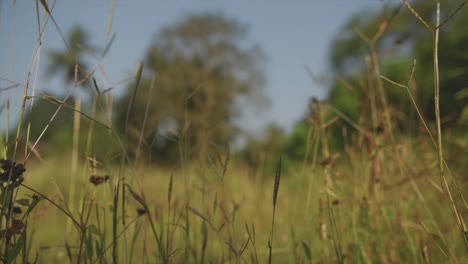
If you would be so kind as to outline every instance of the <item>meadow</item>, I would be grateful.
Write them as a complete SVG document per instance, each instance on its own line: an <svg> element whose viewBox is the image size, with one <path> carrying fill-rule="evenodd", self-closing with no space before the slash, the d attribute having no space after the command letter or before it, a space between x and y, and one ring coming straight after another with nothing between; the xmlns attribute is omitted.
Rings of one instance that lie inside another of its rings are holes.
<svg viewBox="0 0 468 264"><path fill-rule="evenodd" d="M141 160L138 155L130 156L122 138L112 127L96 119L97 94L91 113L84 114L78 104L72 105L59 98L43 96L39 98L57 106L74 110L73 140L64 145L70 154L56 155L46 146L32 140L22 145L19 138L29 138L30 124L20 123L13 134L1 136L0 147L2 156L0 176L1 226L0 256L5 263L399 263L466 263L468 259L468 230L464 221L468 216L468 207L464 197L468 196L467 155L466 132L442 128L436 91L434 110L437 122L428 123L418 114L419 131L416 135L401 132L395 127L393 112L385 100L384 86L407 90L410 98L414 101L409 87L415 65L409 75L408 84L397 83L389 76L380 75L377 55L371 52L369 56L374 63L366 76L370 81L364 90L371 113L353 121L326 102L313 101L310 115L306 157L301 161L289 161L287 153L269 153L263 150L260 166L250 168L230 147L202 161L190 159L190 149L185 148L184 133L179 134L179 161L173 168ZM102 143L92 136L104 127L108 130L110 139L121 147L119 155L109 160L97 159L89 149ZM331 125L337 118L349 124L356 132L342 131L346 141L339 153L330 149ZM25 84L23 101L10 103L23 105L22 114L30 110L24 102L32 98ZM95 121L95 126L87 126L86 137L78 132L82 120ZM438 27L428 27L434 34L435 57L438 57ZM439 66L434 59L434 89L440 89L438 82ZM141 76L141 68L135 75L137 85ZM78 147L77 141L86 142L85 149ZM419 107L414 103L414 113L419 114ZM370 40L369 45L372 52L375 43ZM379 39L379 31L373 39Z"/></svg>
<svg viewBox="0 0 468 264"><path fill-rule="evenodd" d="M24 237L24 250L19 257L43 263L75 262L94 263L122 262L127 263L266 263L269 258L269 243L272 243L272 263L463 263L466 258L466 248L455 216L441 184L437 169L437 156L425 139L401 139L398 145L385 147L388 158L380 161L381 177L378 184L382 186L377 192L369 191L375 183L370 183L372 162L367 152L352 146L332 163L298 165L291 167L282 166L275 207L275 219L272 227L275 175L267 175L263 170L253 172L234 160L224 158L211 166L186 165L183 169L162 170L155 166L142 166L134 169L90 164L86 160L74 173L70 169L71 158L48 158L45 162L35 161L28 162L24 183L36 191L20 187L15 196L23 199L35 193L54 201L54 205L45 200L40 201L28 217ZM89 181L92 174L109 175L109 179L101 184L95 185ZM461 195L466 195L466 180L460 179ZM463 204L458 194L455 204ZM23 238L16 238L18 244ZM458 170L454 175L462 175Z"/></svg>

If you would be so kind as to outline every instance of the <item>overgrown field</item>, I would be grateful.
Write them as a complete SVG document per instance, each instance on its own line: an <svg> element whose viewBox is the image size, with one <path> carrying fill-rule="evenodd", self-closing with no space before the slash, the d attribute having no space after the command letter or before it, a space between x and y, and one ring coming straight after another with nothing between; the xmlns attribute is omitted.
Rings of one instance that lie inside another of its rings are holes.
<svg viewBox="0 0 468 264"><path fill-rule="evenodd" d="M434 119L427 122L414 96L413 75L417 66L415 60L404 82L398 82L380 71L382 55L378 53L377 44L390 23L383 20L372 37L356 30L368 50L363 71L348 81L343 79L340 85L350 91L356 101L345 101L357 105L350 115L329 102L312 98L303 123L305 130L299 148L304 151L304 157L297 158L293 152L278 148L257 149L255 160L248 160L234 145L205 142L207 135L216 140L215 124L223 124L222 131L230 129L224 108L215 107L219 94L204 91L202 85L186 82L188 94L176 94L178 104L166 99L167 108L182 109L171 121L185 121L164 135L171 139L172 148L166 152L177 160L170 164L152 160L153 142L147 142L165 119L149 122L148 116L160 110L150 96L156 81L149 81L140 63L129 86L127 102L115 105L109 91L99 87L93 72L79 72L85 67L72 60L72 87L65 98L57 98L29 87L31 71L25 84L15 83L13 87L24 87L23 100L9 101L5 111L10 111L9 104L22 105L19 123L12 130L8 119L7 128L0 137L0 259L5 263L468 263L467 206L465 198L468 194L468 140L464 124L457 123L454 129L441 121L439 70L438 59L444 51L438 51L439 30L463 7L464 3L441 24L438 16L434 26L426 21L404 0L405 8L432 37L433 51ZM203 60L183 64L180 57L172 64L155 55L158 62L168 66L170 78L160 81L171 89L180 72L198 78ZM405 113L389 100L392 89L405 94L411 114ZM92 103L82 106L79 97L72 96L76 88L86 84L93 88L86 98ZM38 100L53 109L45 124L35 125L42 114L32 100ZM219 111L213 120L203 115L190 115L190 110L206 113ZM46 1L39 1L45 17L52 16ZM61 118L69 120L68 127L52 128ZM228 131L220 137L225 144L233 135ZM216 69L216 85L226 83ZM178 67L195 67L197 71L178 71ZM117 112L121 115L119 121L109 118ZM208 20L218 21L219 16L208 16ZM104 55L112 44L112 38L104 50ZM69 115L60 116L60 111L68 111ZM190 104L201 107L187 110ZM435 7L439 16L440 3ZM144 85L148 90L139 90Z"/></svg>
<svg viewBox="0 0 468 264"><path fill-rule="evenodd" d="M34 161L28 163L24 184L33 188L54 201L72 215L79 225L75 226L71 218L46 201L41 201L27 220L28 259L33 260L38 253L38 263L76 261L81 250L83 262L112 262L113 256L122 262L135 263L147 262L196 263L264 263L268 261L273 202L274 176L261 170L253 171L237 165L235 160L226 160L224 156L216 165L203 167L187 164L184 169L162 170L156 166L133 169L98 165L95 172L87 161L81 162L77 172L71 172L68 158L49 159L44 162ZM369 192L372 167L371 157L355 146L335 159L336 165L323 162L314 166L306 165L282 166L273 233L273 263L324 263L337 262L340 257L347 263L396 263L447 262L463 263L466 258L466 249L450 204L442 190L436 167L436 155L426 140L403 140L399 145L385 147L389 158L379 161L381 187L377 193ZM89 181L92 174L109 176L109 180L96 186ZM23 198L34 193L21 187L16 198ZM460 176L460 188L467 196L467 181ZM123 184L129 184L136 195L126 188ZM455 169L453 175L464 175ZM463 202L455 195L458 205Z"/></svg>

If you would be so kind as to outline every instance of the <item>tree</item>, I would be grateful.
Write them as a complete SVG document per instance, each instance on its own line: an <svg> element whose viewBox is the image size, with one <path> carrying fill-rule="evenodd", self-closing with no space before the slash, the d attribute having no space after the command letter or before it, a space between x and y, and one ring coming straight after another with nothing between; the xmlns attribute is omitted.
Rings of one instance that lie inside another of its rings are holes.
<svg viewBox="0 0 468 264"><path fill-rule="evenodd" d="M47 53L49 61L46 71L48 77L63 75L64 84L75 82L75 72L76 66L78 66L77 81L80 81L86 74L87 68L83 61L83 50L91 47L88 43L89 36L86 31L79 26L75 26L69 32L67 38L66 49L61 51L52 50ZM41 141L46 142L49 147L55 152L60 152L67 143L71 142L71 138L73 129L73 111L66 107L62 107L49 127L47 132L41 137ZM24 120L24 126L31 122L31 128L28 136L34 141L37 140L59 106L52 102L41 97L34 105L32 111L27 111ZM77 103L78 98L72 96L63 103L73 104L71 98ZM46 97L49 98L59 98L56 92Z"/></svg>
<svg viewBox="0 0 468 264"><path fill-rule="evenodd" d="M50 51L48 54L50 61L46 71L47 75L51 76L64 73L64 82L68 83L75 81L75 69L78 68L77 81L81 81L86 76L88 68L87 67L83 60L84 51L88 50L88 51L92 50L91 46L89 43L89 34L81 26L74 26L70 31L68 35L67 45L67 49L63 51Z"/></svg>
<svg viewBox="0 0 468 264"><path fill-rule="evenodd" d="M68 152L71 147L72 137L77 135L73 130L80 128L82 134L90 126L92 121L88 119L81 119L85 121L74 127L75 112L68 106L75 107L81 105L79 96L70 95L62 102L69 106L56 104L63 100L58 92L53 92L46 95L42 94L38 94L38 100L35 102L31 111L27 111L24 120L24 125L31 124L29 135L31 141L35 142L39 137L48 124L48 130L41 136L40 140L43 146L47 146L49 153L59 153ZM79 83L84 81L84 79L88 73L88 68L84 61L85 52L90 52L94 50L89 43L89 34L81 26L75 26L69 31L66 42L66 49L58 51L53 49L47 53L49 61L46 72L47 77L58 76L63 76L64 84L69 84L75 82ZM98 152L103 152L109 149L110 144L106 144L106 149L102 148ZM51 118L59 107L62 107L53 120ZM105 133L99 130L100 135L94 135L102 138ZM79 147L84 148L84 142L80 142ZM86 138L84 135L80 138ZM101 146L97 144L98 149Z"/></svg>
<svg viewBox="0 0 468 264"><path fill-rule="evenodd" d="M161 154L178 157L177 142L184 141L193 157L206 160L207 156L219 147L225 146L234 138L238 128L234 123L243 111L237 107L240 99L256 100L263 98L262 88L263 80L262 64L265 59L260 48L247 42L247 27L232 19L227 18L220 14L191 15L177 24L163 27L147 51L144 65L145 69L126 125L127 107L132 97L134 85L128 87L128 91L119 102L117 122L122 130L128 131L128 143L136 150L142 130L144 143L151 152L159 154L160 159L164 158ZM147 106L150 114L146 120L146 125L143 132L144 117Z"/></svg>
<svg viewBox="0 0 468 264"><path fill-rule="evenodd" d="M275 124L270 124L265 130L261 137L249 137L246 142L241 151L239 151L239 155L242 160L254 174L262 170L264 175L273 175L277 166L278 159L281 155L286 154L283 158L283 161L288 162L291 153L285 151L286 135L282 128Z"/></svg>
<svg viewBox="0 0 468 264"><path fill-rule="evenodd" d="M382 75L402 84L406 84L412 69L413 59L417 59L416 70L409 87L418 105L422 109L425 120L430 122L434 120L433 56L432 35L412 13L403 5L389 5L380 10L371 11L364 10L352 16L337 34L331 45L329 57L332 72L337 78L330 83L330 92L323 109L323 121L329 125L325 130L327 142L332 154L352 142L362 144L370 149L376 149L367 142L368 133L351 133L357 131L356 125L375 136L391 139L380 133L389 133L386 129L385 110L385 102L391 115L392 131L418 132L420 121L409 96L405 89L383 82L383 96L375 96L376 109L370 110L371 101L370 94L372 89L376 89L377 83ZM467 124L466 118L468 111L468 90L466 86L468 75L466 68L468 64L468 54L463 48L468 39L468 32L462 28L468 23L468 13L462 9L442 27L439 46L439 60L441 71L441 102L442 118L446 121L445 125L455 125L461 128ZM300 154L288 156L304 157L305 148L299 146L307 146L307 133L311 124L306 117L296 124L285 145L286 152ZM434 25L435 5L433 1L416 0L410 3L422 18ZM447 20L460 5L456 1L442 2L441 22ZM371 60L372 50L369 42L377 35L374 46L380 72L377 74L376 69ZM317 117L318 112L308 111L307 117ZM371 115L375 113L376 119Z"/></svg>
<svg viewBox="0 0 468 264"><path fill-rule="evenodd" d="M338 34L332 45L330 59L334 72L355 87L362 85L362 80L367 78L360 73L366 72L369 67L365 60L370 51L369 46L357 32L356 28L364 35L370 38L380 31L384 32L374 45L380 62L381 74L400 83L406 84L413 64L413 59L417 60L415 76L413 77L412 92L426 120L430 121L434 120L433 56L432 35L412 13L403 4L396 6L388 6L381 12L361 12L352 17ZM440 53L439 64L441 71L440 85L441 89L441 116L447 126L457 124L468 102L468 98L460 95L467 92L468 72L465 68L468 63L468 52L462 48L468 40L468 33L464 28L468 22L468 13L462 10L453 17L450 17L461 4L455 1L449 1L441 3L441 21L451 18L441 29L439 48ZM406 127L408 119L416 121L412 104L406 91L387 84L385 90L390 107L400 118L399 123L402 128ZM424 20L429 22L430 26L434 27L436 10L434 2L418 0L410 2L412 6ZM331 92L330 102L338 108L347 108L343 104L351 104L342 100L342 91L349 93L336 81ZM356 99L363 98L364 94L360 94Z"/></svg>

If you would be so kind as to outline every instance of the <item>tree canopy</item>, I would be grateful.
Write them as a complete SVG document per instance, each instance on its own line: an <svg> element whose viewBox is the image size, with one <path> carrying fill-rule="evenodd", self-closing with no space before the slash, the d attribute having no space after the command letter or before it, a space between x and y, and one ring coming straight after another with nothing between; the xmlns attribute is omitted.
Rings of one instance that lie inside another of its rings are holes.
<svg viewBox="0 0 468 264"><path fill-rule="evenodd" d="M76 77L79 82L87 73L88 68L84 62L83 57L86 50L90 51L93 49L89 42L89 35L87 31L80 26L76 25L69 31L66 44L67 48L61 51L54 50L48 51L49 63L46 72L47 75L52 76L59 74L63 74L64 80L67 83L75 81L75 72L77 67Z"/></svg>
<svg viewBox="0 0 468 264"><path fill-rule="evenodd" d="M359 85L359 78L364 77L361 73L370 66L365 62L371 51L369 45L363 35L370 39L381 33L374 43L376 53L378 57L381 74L400 83L406 84L410 75L414 59L416 59L415 75L413 77L412 92L427 121L434 120L433 51L432 33L411 12L405 5L387 5L383 10L373 12L363 11L352 17L337 35L332 44L330 59L333 71L351 84ZM468 102L468 96L461 96L467 93L468 73L466 69L468 62L468 52L463 48L468 38L468 31L464 30L468 22L468 12L463 9L456 13L461 3L457 1L446 1L441 4L441 21L447 21L441 28L439 47L440 87L440 95L441 117L446 124L460 124L462 114ZM385 89L390 104L394 110L399 112L402 119L406 122L408 113L414 113L410 98L405 90L386 85ZM435 2L418 0L410 2L413 8L431 27L435 27ZM330 101L338 107L346 108L351 102L344 102L341 97L347 93L337 80L331 93Z"/></svg>
<svg viewBox="0 0 468 264"><path fill-rule="evenodd" d="M330 93L323 107L330 148L338 149L356 138L351 132L356 131L356 125L368 133L388 133L388 122L392 131L408 132L412 133L420 131L420 121L407 90L382 80L381 75L401 84L407 84L413 68L413 61L416 60L415 69L409 88L425 120L430 123L434 121L433 34L408 9L404 4L391 4L377 10L363 10L350 17L332 41L330 47L329 61L334 78L330 83ZM468 120L468 69L468 52L463 48L468 39L468 31L464 30L468 22L468 13L459 1L443 1L441 5L441 28L439 43L440 95L441 118L444 125L462 130L467 128ZM306 117L295 124L294 133L289 135L283 150L291 156L296 152L306 153L307 139L307 127L311 125ZM411 5L418 14L434 28L436 7L434 1L412 0ZM317 116L316 112L307 111L307 116L312 117ZM390 120L386 120L385 111L389 112Z"/></svg>
<svg viewBox="0 0 468 264"><path fill-rule="evenodd" d="M130 148L136 148L138 142L143 141L146 150L155 155L154 158L178 160L179 144L183 141L190 154L195 158L206 159L210 153L224 147L232 141L238 128L235 122L242 112L238 105L240 99L262 99L263 74L262 65L265 58L261 49L247 40L247 27L232 19L227 18L221 14L210 14L192 15L175 24L162 28L148 49L145 57L143 74L127 119L127 107L131 101L135 85L130 85L119 103L117 121L121 129L128 131L128 141Z"/></svg>

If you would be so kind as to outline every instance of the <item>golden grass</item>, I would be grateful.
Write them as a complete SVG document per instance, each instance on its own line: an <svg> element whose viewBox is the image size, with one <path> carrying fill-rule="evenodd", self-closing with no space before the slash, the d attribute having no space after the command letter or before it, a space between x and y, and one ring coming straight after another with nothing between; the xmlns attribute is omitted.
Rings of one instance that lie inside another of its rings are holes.
<svg viewBox="0 0 468 264"><path fill-rule="evenodd" d="M423 262L423 249L433 261L449 259L454 262L461 262L464 258L464 247L450 216L450 208L439 202L443 196L434 185L438 186L436 172L427 169L424 160L433 161L436 154L419 155L411 144L402 144L399 149L408 169L406 175L399 175L394 160L384 164L387 173L383 179L382 199L378 201L368 196L367 187L369 161L358 152L352 152L351 163L338 162L334 176L335 187L333 192L323 186L325 178L322 167L306 168L301 176L289 168L283 168L281 186L276 205L274 245L272 253L273 261L301 263L309 259L306 251L310 251L312 262L323 262L336 261L328 208L333 208L333 217L343 257L349 262ZM210 168L190 168L188 174L190 236L189 246L189 259L200 261L202 246L205 242L205 261L221 262L240 260L264 262L268 260L268 242L270 238L274 179L273 175L264 175L262 180L251 179L246 170L239 166L228 169L222 182ZM132 177L139 177L143 188L140 194L148 204L151 216L163 237L168 229L170 236L171 263L184 262L184 251L187 246L184 218L185 181L181 170L171 171L162 170L155 167L145 167L127 175L127 182ZM28 231L33 242L29 245L31 252L39 251L40 261L66 261L67 257L64 241L75 247L80 234L73 227L66 232L67 216L45 201L35 211L28 222ZM91 217L88 225L95 225L104 236L108 246L112 241L111 231L112 223L113 190L118 180L118 171L111 168L106 171L110 176L110 181L97 186L90 183L87 172L77 172L82 175L74 178L75 194L83 193L85 211L92 207ZM158 260L155 240L150 233L148 219L137 214L136 209L142 207L128 194L127 221L130 226L126 232L126 239L119 237L119 258L138 263L147 258L152 262ZM53 173L42 164L30 162L25 183L62 205L66 204L68 199L66 190L71 183L67 165L55 166ZM255 230L255 242L249 241L241 256L236 257L234 251L242 249L249 237L246 225ZM171 174L173 176L172 203L168 205L168 187ZM123 230L120 215L117 229ZM71 213L79 219L80 212L76 210ZM60 202L59 189L66 201ZM135 245L131 246L131 238L136 235ZM51 164L66 164L59 159ZM437 248L437 242L442 246L443 251ZM308 196L310 206L306 207ZM107 260L111 253L108 249ZM171 216L167 214L170 207Z"/></svg>

